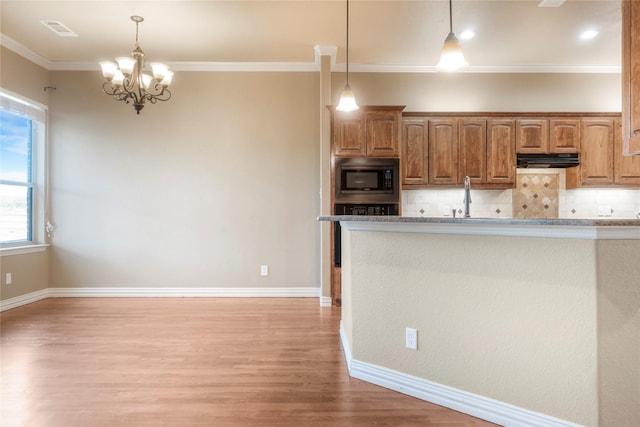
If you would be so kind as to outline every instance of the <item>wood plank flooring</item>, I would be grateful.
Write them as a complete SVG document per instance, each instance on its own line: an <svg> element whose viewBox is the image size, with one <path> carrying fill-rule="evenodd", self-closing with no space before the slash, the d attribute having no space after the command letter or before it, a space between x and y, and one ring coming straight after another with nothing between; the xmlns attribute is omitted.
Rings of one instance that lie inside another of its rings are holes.
<svg viewBox="0 0 640 427"><path fill-rule="evenodd" d="M137 298L52 298L0 313L1 343L0 427L158 427L309 426L313 427L370 426L412 426L479 427L493 424L349 377L339 341L339 308L319 308L317 299Z"/></svg>

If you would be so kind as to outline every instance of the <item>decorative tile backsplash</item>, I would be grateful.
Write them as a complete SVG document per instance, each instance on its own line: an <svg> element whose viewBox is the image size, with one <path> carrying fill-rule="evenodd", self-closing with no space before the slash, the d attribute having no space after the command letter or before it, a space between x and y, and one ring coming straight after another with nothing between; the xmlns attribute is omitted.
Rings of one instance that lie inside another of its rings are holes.
<svg viewBox="0 0 640 427"><path fill-rule="evenodd" d="M539 173L517 173L516 188L513 192L513 217L521 219L542 218L559 218L559 174Z"/></svg>
<svg viewBox="0 0 640 427"><path fill-rule="evenodd" d="M566 190L565 169L518 169L516 189L502 190L475 190L472 185L470 211L472 217L497 218L561 218L584 219L596 218L629 219L640 218L640 189L621 189L611 188ZM452 217L452 210L456 210L456 216L462 216L464 192L462 188L445 189L403 190L402 195L402 212L403 216L426 217Z"/></svg>
<svg viewBox="0 0 640 427"><path fill-rule="evenodd" d="M402 194L402 216L425 217L452 217L452 210L456 211L456 217L462 216L464 207L464 189L454 189L404 190ZM474 190L472 187L471 194L470 212L472 217L507 218L512 218L512 190Z"/></svg>

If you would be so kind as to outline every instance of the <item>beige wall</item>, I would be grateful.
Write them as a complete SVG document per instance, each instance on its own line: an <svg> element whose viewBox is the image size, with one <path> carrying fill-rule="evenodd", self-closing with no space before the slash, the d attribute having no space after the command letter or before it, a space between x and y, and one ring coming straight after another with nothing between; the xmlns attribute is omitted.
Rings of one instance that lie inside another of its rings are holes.
<svg viewBox="0 0 640 427"><path fill-rule="evenodd" d="M3 301L30 293L45 290L48 286L49 259L47 250L33 253L16 255L2 256L0 260L0 274L2 287L0 289L0 301ZM5 282L5 273L11 273L12 278L12 282L9 286Z"/></svg>
<svg viewBox="0 0 640 427"><path fill-rule="evenodd" d="M399 73L350 73L349 80L359 105L406 105L405 111L517 111L533 112L538 111L621 112L621 80L619 74L529 74L525 73L511 74L450 73L417 73L413 74ZM345 83L343 74L333 73L334 106Z"/></svg>
<svg viewBox="0 0 640 427"><path fill-rule="evenodd" d="M30 254L13 255L0 257L0 301L48 288L49 269L48 264L48 253L44 251ZM49 105L49 93L44 91L44 87L49 84L49 72L43 68L36 65L4 47L0 47L0 87L11 92L18 94L44 105ZM5 273L12 273L12 285L5 285Z"/></svg>
<svg viewBox="0 0 640 427"><path fill-rule="evenodd" d="M49 105L50 92L44 90L44 87L49 85L49 71L37 65L8 49L0 45L0 87L3 88L44 105Z"/></svg>
<svg viewBox="0 0 640 427"><path fill-rule="evenodd" d="M352 265L345 270L344 289L343 323L352 331L347 334L354 359L384 367L572 422L592 426L634 426L640 424L637 402L640 395L640 303L637 290L638 268L634 258L640 249L639 241L593 241L589 240L360 232L346 232L344 241L351 246L344 253ZM418 351L405 349L404 336L406 326L418 329Z"/></svg>
<svg viewBox="0 0 640 427"><path fill-rule="evenodd" d="M52 83L58 88L52 98L50 135L51 155L52 220L56 226L51 249L51 287L139 286L152 287L319 287L318 223L315 219L319 212L319 112L318 75L314 73L177 73L171 101L147 106L137 116L132 107L102 94L100 72L52 72ZM270 265L270 277L260 277L260 264Z"/></svg>
<svg viewBox="0 0 640 427"><path fill-rule="evenodd" d="M595 254L594 243L575 240L558 245L556 240L540 239L385 233L351 233L351 277L353 305L353 358L364 361L581 424L594 425L597 421L597 365ZM404 333L406 326L418 329L419 351L411 351L404 347Z"/></svg>
<svg viewBox="0 0 640 427"><path fill-rule="evenodd" d="M599 241L597 270L598 274L598 335L600 410L601 426L619 427L624 426L640 426L640 278L638 262L640 251L640 243L636 239L626 241Z"/></svg>

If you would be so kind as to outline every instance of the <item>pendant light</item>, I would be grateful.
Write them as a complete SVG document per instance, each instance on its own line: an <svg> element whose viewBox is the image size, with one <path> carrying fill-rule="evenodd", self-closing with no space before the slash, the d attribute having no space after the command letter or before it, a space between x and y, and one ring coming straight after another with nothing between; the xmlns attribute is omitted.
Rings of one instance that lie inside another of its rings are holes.
<svg viewBox="0 0 640 427"><path fill-rule="evenodd" d="M351 88L350 88L348 76L349 76L349 0L347 0L346 3L347 7L346 18L347 22L346 23L346 85L344 89L341 94L338 106L336 108L337 110L346 112L353 111L359 109L359 107L356 102L355 97Z"/></svg>
<svg viewBox="0 0 640 427"><path fill-rule="evenodd" d="M461 68L469 65L465 59L457 38L453 32L452 25L452 0L449 0L450 31L445 41L441 54L440 60L436 67L441 70L448 71L456 71Z"/></svg>

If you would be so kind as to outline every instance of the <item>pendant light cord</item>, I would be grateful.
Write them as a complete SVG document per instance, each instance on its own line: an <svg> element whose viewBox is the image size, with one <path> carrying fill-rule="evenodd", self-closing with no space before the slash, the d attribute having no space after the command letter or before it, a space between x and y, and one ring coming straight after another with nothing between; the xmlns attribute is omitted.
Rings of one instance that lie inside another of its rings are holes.
<svg viewBox="0 0 640 427"><path fill-rule="evenodd" d="M347 19L346 28L346 82L348 86L349 78L349 0L347 0L346 3L346 21Z"/></svg>
<svg viewBox="0 0 640 427"><path fill-rule="evenodd" d="M452 0L449 0L450 18L450 33L453 33L452 26Z"/></svg>

